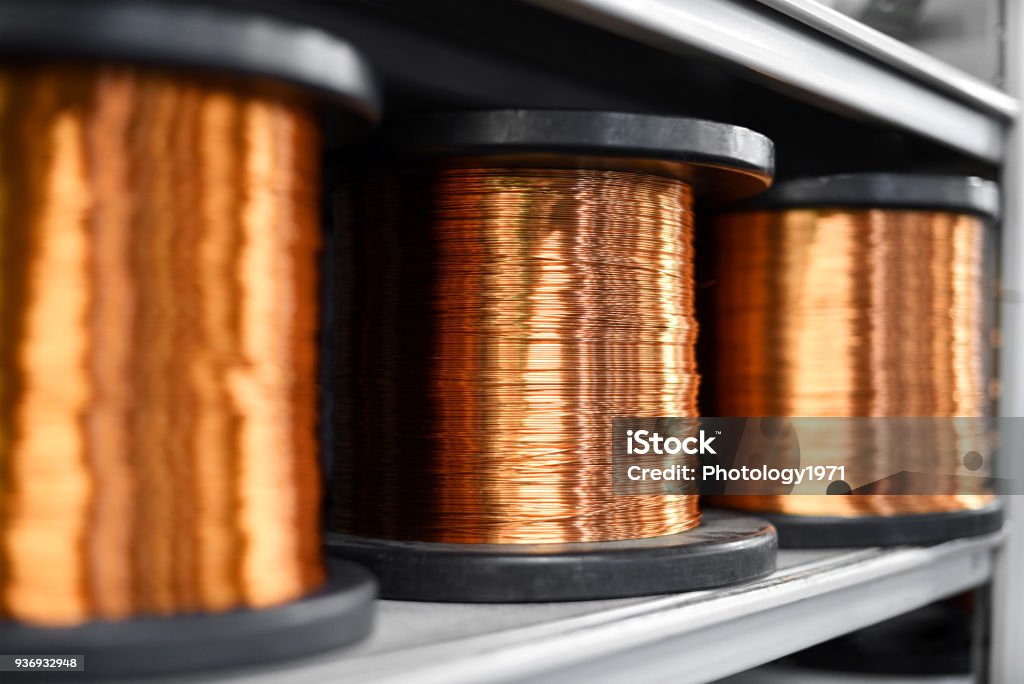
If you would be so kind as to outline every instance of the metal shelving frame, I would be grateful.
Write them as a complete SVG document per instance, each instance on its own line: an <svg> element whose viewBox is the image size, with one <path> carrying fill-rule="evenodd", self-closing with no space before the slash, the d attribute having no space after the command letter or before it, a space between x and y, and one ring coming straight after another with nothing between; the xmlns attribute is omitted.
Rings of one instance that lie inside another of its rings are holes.
<svg viewBox="0 0 1024 684"><path fill-rule="evenodd" d="M1000 313L1002 334L1000 360L1001 416L1024 417L1024 197L1024 130L1019 114L1008 135L1003 172L1004 215L1002 228L1001 273L1004 294ZM990 676L993 683L1024 681L1024 495L1005 496L1009 535L998 555L992 590L993 614ZM1024 0L1005 0L1004 53L1007 92L1019 98L1024 97ZM1024 441L1024 430L1015 424L1015 433L1002 441L1014 450L1006 449L997 463L1001 477L1019 480L1024 479L1024 460L1015 452Z"/></svg>
<svg viewBox="0 0 1024 684"><path fill-rule="evenodd" d="M698 52L725 60L759 80L768 81L800 98L840 112L870 118L926 137L987 161L1000 163L1005 155L1007 125L1020 113L1017 99L827 8L804 0L622 0L527 0L536 5L683 56Z"/></svg>
<svg viewBox="0 0 1024 684"><path fill-rule="evenodd" d="M994 551L1004 541L1002 533L923 548L907 548L781 552L779 571L765 579L739 586L677 595L601 601L536 604L437 604L382 600L378 626L369 640L348 650L293 664L240 673L214 681L232 682L312 684L325 681L355 681L371 683L464 684L479 682L650 682L699 683L734 674L855 629L861 628L988 582L991 577Z"/></svg>

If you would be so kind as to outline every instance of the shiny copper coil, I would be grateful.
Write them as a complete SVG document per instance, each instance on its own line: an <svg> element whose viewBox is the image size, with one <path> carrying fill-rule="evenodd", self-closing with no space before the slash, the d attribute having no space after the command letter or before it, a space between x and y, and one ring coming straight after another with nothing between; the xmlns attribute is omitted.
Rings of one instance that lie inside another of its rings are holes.
<svg viewBox="0 0 1024 684"><path fill-rule="evenodd" d="M116 66L76 67L46 63L0 68L0 498L0 619L44 625L70 625L90 620L219 611L276 604L307 594L324 581L318 537L318 473L315 458L315 253L318 247L318 126L307 104L287 97L200 80L188 74Z"/></svg>
<svg viewBox="0 0 1024 684"><path fill-rule="evenodd" d="M705 413L724 416L845 417L983 417L992 415L990 391L994 284L984 221L973 216L934 211L889 210L797 209L725 214L715 219L711 237L714 243L707 403ZM952 421L927 434L905 435L906 421L872 430L851 429L849 434L827 434L830 463L839 465L855 459L863 482L872 482L902 471L927 472L934 469L938 454L958 454L959 430ZM935 512L977 508L992 500L988 494L887 495L883 493L859 496L787 495L726 496L712 501L717 505L801 515L861 516Z"/></svg>
<svg viewBox="0 0 1024 684"><path fill-rule="evenodd" d="M348 199L353 228L334 238L332 271L345 274L331 298L340 313L331 352L335 473L331 525L337 531L379 538L467 543L581 542L641 538L681 532L699 524L696 496L617 496L612 493L611 419L616 416L694 416L698 383L695 354L691 188L680 181L653 175L597 170L450 168L431 173L371 181Z"/></svg>

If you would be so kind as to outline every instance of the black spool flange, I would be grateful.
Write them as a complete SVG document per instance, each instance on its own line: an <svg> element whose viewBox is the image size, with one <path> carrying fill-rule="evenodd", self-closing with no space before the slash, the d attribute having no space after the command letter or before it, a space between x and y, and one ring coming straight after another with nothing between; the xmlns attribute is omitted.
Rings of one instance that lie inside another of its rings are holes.
<svg viewBox="0 0 1024 684"><path fill-rule="evenodd" d="M929 210L976 215L989 220L996 220L1000 214L1000 196L998 184L978 177L881 173L857 173L805 178L781 181L769 191L738 207L744 209L848 208Z"/></svg>
<svg viewBox="0 0 1024 684"><path fill-rule="evenodd" d="M760 512L756 513L770 521L778 530L780 548L838 548L935 544L959 538L982 535L998 531L1003 525L1003 506L997 499L983 508L921 514L906 514L887 516L865 516L859 517L795 515Z"/></svg>
<svg viewBox="0 0 1024 684"><path fill-rule="evenodd" d="M232 84L261 83L305 94L329 107L337 131L347 138L377 120L379 95L367 64L351 46L320 31L245 12L165 2L37 0L26 2L0 1L0 56L14 64L21 60L66 61L70 64L94 61L189 69L199 78L230 78ZM371 627L376 586L371 574L354 564L331 560L328 587L298 601L268 609L90 623L70 628L45 628L10 622L0 623L0 642L6 652L24 654L84 654L87 671L68 673L76 677L158 674L252 663L302 655L339 646L366 637Z"/></svg>
<svg viewBox="0 0 1024 684"><path fill-rule="evenodd" d="M330 106L331 121L347 133L357 131L378 120L379 96L373 76L366 62L352 46L319 30L237 10L156 1L80 0L34 0L30 2L0 0L0 54L7 58L24 58L108 60L121 63L195 69L197 75L251 78L311 94Z"/></svg>
<svg viewBox="0 0 1024 684"><path fill-rule="evenodd" d="M774 147L769 138L745 128L697 119L616 112L508 109L436 113L408 117L395 122L385 134L383 148L391 166L395 157L414 163L446 159L448 164L495 167L577 168L628 171L675 177L693 186L698 196L706 196L718 201L743 199L769 187L774 170Z"/></svg>
<svg viewBox="0 0 1024 684"><path fill-rule="evenodd" d="M166 675L197 670L249 665L305 655L336 648L365 637L372 627L377 584L368 571L353 563L331 559L328 563L328 583L322 590L302 599L270 608L232 611L227 613L138 618L116 621L98 621L67 628L47 628L0 621L0 644L7 653L23 655L84 655L84 671L67 673L68 678L102 679L125 676ZM25 681L41 681L52 674L24 673Z"/></svg>
<svg viewBox="0 0 1024 684"><path fill-rule="evenodd" d="M673 535L633 540L580 543L524 544L464 544L372 539L328 532L328 549L331 554L359 562L374 571L380 580L382 598L453 602L536 602L602 599L648 595L713 588L762 577L775 569L777 547L775 530L762 519L742 514L708 511L697 528Z"/></svg>

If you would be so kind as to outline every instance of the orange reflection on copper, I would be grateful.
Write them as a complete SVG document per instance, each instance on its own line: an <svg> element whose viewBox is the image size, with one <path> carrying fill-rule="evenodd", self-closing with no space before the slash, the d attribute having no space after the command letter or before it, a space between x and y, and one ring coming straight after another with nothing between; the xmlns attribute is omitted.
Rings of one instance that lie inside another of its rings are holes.
<svg viewBox="0 0 1024 684"><path fill-rule="evenodd" d="M682 182L652 175L592 170L454 168L400 179L379 179L360 192L354 231L337 238L333 266L339 272L354 263L359 275L334 294L339 309L351 312L351 330L338 328L333 345L335 468L332 529L366 536L462 543L576 542L651 537L683 531L699 524L696 496L616 496L612 494L610 433L612 416L695 416L698 379L695 363L691 189Z"/></svg>
<svg viewBox="0 0 1024 684"><path fill-rule="evenodd" d="M307 594L323 581L318 539L318 482L315 458L315 253L318 247L317 171L318 128L306 104L282 95L239 90L179 74L133 68L26 65L0 70L0 480L0 618L57 626L147 614L164 615L272 605Z"/></svg>

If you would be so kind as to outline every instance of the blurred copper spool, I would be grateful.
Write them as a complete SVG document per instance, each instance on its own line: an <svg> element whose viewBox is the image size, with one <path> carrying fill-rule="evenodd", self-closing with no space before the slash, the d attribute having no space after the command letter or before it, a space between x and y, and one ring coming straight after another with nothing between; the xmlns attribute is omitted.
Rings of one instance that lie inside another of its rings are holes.
<svg viewBox="0 0 1024 684"><path fill-rule="evenodd" d="M709 327L706 360L707 385L701 408L706 415L757 417L983 418L992 415L992 349L995 289L991 234L999 205L998 188L977 178L863 174L799 180L781 184L751 207L717 214L707 234L713 249L706 317ZM927 471L944 458L959 458L960 435L953 421L934 421L936 431L914 437L905 433L910 419L847 435L832 435L831 464L856 463L866 481L882 480L872 494L834 495L731 495L711 499L714 505L764 513L779 527L781 544L797 546L836 546L923 543L992 531L1001 525L1001 510L981 484L991 465L964 473L979 482L977 493L885 494L885 478L899 472Z"/></svg>
<svg viewBox="0 0 1024 684"><path fill-rule="evenodd" d="M328 584L320 544L315 392L320 109L329 100L340 118L365 124L375 109L373 86L359 58L349 47L324 35L246 15L153 4L137 9L118 3L0 3L0 47L15 56L0 67L0 328L0 620L0 643L18 653L86 653L91 674L162 672L310 652L356 639L369 629L373 584L367 573L349 565L335 566ZM324 62L337 69L324 77Z"/></svg>

